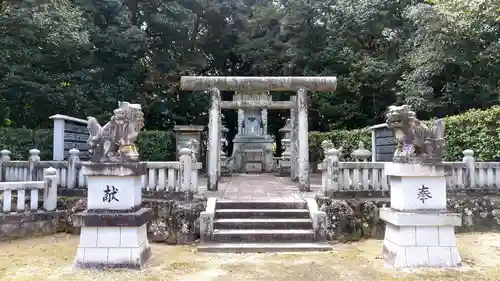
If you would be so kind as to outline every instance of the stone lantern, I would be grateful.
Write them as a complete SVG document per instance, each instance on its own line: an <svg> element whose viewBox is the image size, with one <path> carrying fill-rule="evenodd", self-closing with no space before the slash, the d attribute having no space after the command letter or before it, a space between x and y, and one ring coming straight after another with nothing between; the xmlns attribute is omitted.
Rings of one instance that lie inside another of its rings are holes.
<svg viewBox="0 0 500 281"><path fill-rule="evenodd" d="M361 140L358 144L358 149L357 149L351 153L351 156L356 159L357 162L367 162L368 158L370 158L372 155L371 151L367 150L364 144Z"/></svg>

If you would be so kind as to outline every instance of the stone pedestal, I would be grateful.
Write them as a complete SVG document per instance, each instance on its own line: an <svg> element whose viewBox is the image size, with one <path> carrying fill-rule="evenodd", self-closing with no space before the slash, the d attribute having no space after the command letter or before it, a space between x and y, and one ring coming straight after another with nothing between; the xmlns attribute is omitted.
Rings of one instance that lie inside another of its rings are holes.
<svg viewBox="0 0 500 281"><path fill-rule="evenodd" d="M233 150L234 168L237 173L252 172L271 172L273 167L272 166L273 160L272 147L273 139L269 136L254 136L236 135L233 141L234 146Z"/></svg>
<svg viewBox="0 0 500 281"><path fill-rule="evenodd" d="M74 224L81 227L80 242L77 252L74 267L83 268L124 268L141 269L150 258L151 252L147 236L147 223L151 218L151 209L141 208L142 198L140 176L146 174L146 165L139 163L116 164L112 163L90 163L83 166L82 172L88 176L88 191L87 210L73 216Z"/></svg>
<svg viewBox="0 0 500 281"><path fill-rule="evenodd" d="M446 183L444 169L438 166L415 164L385 163L385 173L389 177L391 188L390 193L391 208L381 208L379 217L386 222L386 226L383 250L383 258L386 266L398 268L411 267L454 267L461 266L461 259L456 247L456 240L453 227L461 225L461 214L446 211Z"/></svg>

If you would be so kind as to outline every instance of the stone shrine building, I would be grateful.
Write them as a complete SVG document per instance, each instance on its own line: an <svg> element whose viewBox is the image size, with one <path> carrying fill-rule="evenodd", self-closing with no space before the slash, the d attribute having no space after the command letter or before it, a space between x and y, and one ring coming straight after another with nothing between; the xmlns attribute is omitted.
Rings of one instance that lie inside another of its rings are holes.
<svg viewBox="0 0 500 281"><path fill-rule="evenodd" d="M272 145L273 141L271 136L267 133L267 108L238 108L238 132L233 141L234 147L232 156L233 158L233 170L238 173L251 172L271 172L273 163ZM238 93L234 95L233 100L237 103L241 101L258 103L261 102L272 101L272 97L266 93L257 94L249 93Z"/></svg>

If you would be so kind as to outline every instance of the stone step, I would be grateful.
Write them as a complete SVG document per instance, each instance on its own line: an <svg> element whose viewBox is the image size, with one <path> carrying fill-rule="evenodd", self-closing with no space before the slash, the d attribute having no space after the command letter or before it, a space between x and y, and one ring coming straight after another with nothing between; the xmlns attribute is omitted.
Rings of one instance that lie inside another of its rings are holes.
<svg viewBox="0 0 500 281"><path fill-rule="evenodd" d="M216 205L216 209L307 209L307 203L303 201L297 201L299 200L295 201L217 201Z"/></svg>
<svg viewBox="0 0 500 281"><path fill-rule="evenodd" d="M217 253L253 253L276 252L297 252L320 251L331 251L332 247L326 242L322 242L320 243L206 243L200 244L197 248L198 252Z"/></svg>
<svg viewBox="0 0 500 281"><path fill-rule="evenodd" d="M314 233L312 229L308 230L292 229L215 229L212 234L211 241L224 243L231 242L243 243L246 242L295 242L313 242L314 238Z"/></svg>
<svg viewBox="0 0 500 281"><path fill-rule="evenodd" d="M253 218L254 219L218 219L214 220L214 229L312 229L312 223L311 219L265 219L261 218L257 219Z"/></svg>
<svg viewBox="0 0 500 281"><path fill-rule="evenodd" d="M239 218L243 219L252 218L286 218L305 219L309 218L309 211L306 209L215 209L215 219L222 218L220 219L233 218Z"/></svg>

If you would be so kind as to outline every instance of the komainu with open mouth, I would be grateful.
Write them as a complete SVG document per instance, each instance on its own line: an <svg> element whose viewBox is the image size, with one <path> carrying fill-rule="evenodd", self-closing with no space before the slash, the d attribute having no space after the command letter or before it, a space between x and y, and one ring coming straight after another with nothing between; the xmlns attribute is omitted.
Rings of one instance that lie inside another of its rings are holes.
<svg viewBox="0 0 500 281"><path fill-rule="evenodd" d="M442 158L446 143L444 136L445 127L443 119L438 119L433 126L428 126L416 118L416 115L409 105L404 105L400 106L390 106L386 115L386 125L394 130L396 140L398 145L394 155L394 162L422 161L426 162L429 161L433 162L438 161L442 161Z"/></svg>

